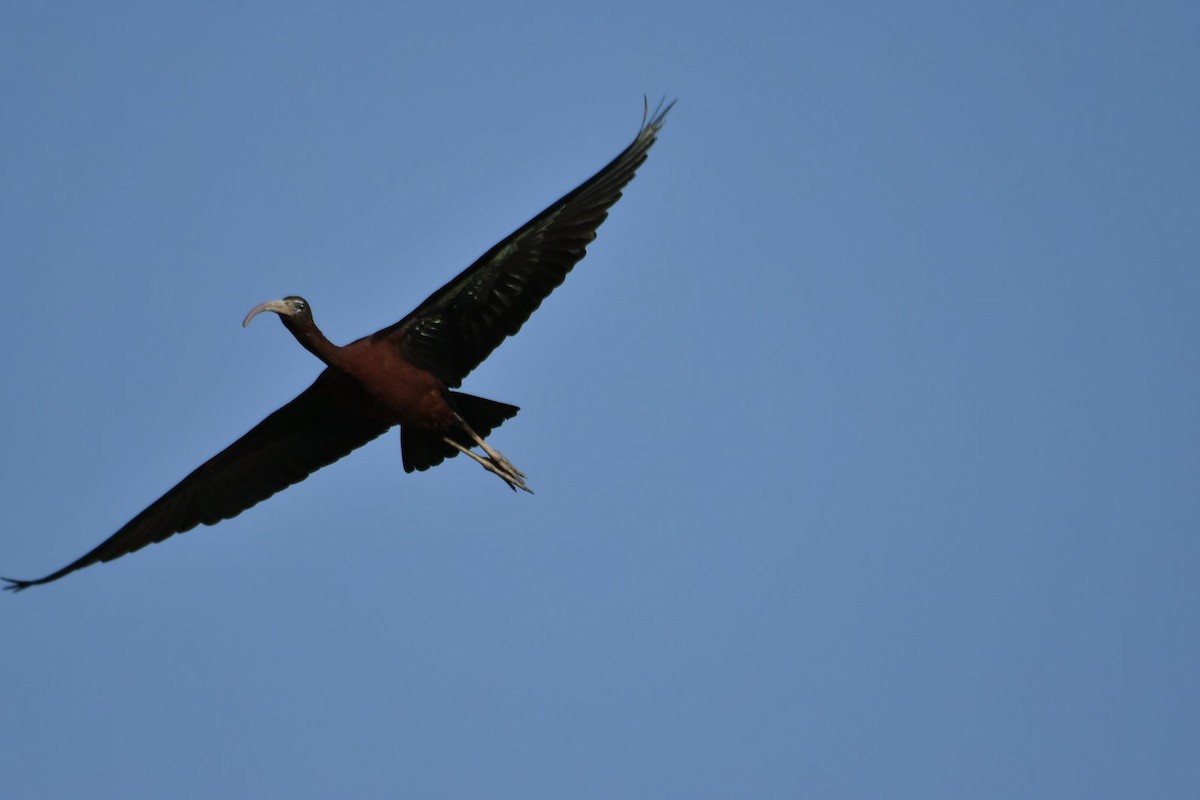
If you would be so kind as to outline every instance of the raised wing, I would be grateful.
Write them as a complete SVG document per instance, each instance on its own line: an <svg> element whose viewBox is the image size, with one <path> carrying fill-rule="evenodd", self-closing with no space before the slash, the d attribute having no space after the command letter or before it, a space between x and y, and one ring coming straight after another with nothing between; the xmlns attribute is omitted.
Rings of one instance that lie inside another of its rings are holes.
<svg viewBox="0 0 1200 800"><path fill-rule="evenodd" d="M342 376L327 369L310 387L271 415L219 454L207 461L96 548L63 568L41 579L28 581L5 579L10 585L4 588L16 591L55 580L92 564L110 561L203 524L210 525L235 516L384 433L391 426L357 414L342 401Z"/></svg>
<svg viewBox="0 0 1200 800"><path fill-rule="evenodd" d="M449 387L455 387L507 337L516 334L530 315L586 254L586 247L596 236L596 231L646 158L673 103L658 108L628 147L599 172L503 240L399 322L374 335L378 337L394 337L403 344L406 356L416 365L433 373Z"/></svg>

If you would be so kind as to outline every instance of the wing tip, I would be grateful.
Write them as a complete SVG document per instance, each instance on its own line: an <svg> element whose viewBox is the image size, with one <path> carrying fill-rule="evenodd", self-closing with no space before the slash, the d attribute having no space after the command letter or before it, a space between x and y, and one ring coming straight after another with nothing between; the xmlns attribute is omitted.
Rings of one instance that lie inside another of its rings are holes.
<svg viewBox="0 0 1200 800"><path fill-rule="evenodd" d="M665 95L660 98L653 114L649 112L648 95L643 95L644 110L642 123L638 134L639 138L648 135L653 136L657 134L664 124L666 116L677 102L677 98L673 98L668 102Z"/></svg>
<svg viewBox="0 0 1200 800"><path fill-rule="evenodd" d="M0 579L9 584L2 587L4 591L10 591L16 593L23 591L31 587L46 584L55 581L80 568L79 564L72 564L67 567L38 579L32 580L23 580L0 577Z"/></svg>

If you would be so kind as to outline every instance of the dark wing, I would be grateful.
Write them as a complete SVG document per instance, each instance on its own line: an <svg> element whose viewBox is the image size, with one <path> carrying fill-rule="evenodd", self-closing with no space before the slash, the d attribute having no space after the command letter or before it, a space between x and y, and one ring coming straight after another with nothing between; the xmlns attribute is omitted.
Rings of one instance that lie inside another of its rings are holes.
<svg viewBox="0 0 1200 800"><path fill-rule="evenodd" d="M673 103L659 109L641 129L633 142L604 168L491 249L448 284L437 291L400 322L373 335L377 337L394 337L403 342L406 356L418 366L429 371L450 387L455 387L507 337L515 334L540 304L583 257L599 226L645 159Z"/></svg>
<svg viewBox="0 0 1200 800"><path fill-rule="evenodd" d="M107 562L203 524L210 525L235 516L384 433L391 426L356 414L342 400L340 374L326 370L308 389L269 416L225 450L203 464L99 546L67 566L39 580L25 581L8 579L7 589L18 590L54 581L70 573L99 562Z"/></svg>

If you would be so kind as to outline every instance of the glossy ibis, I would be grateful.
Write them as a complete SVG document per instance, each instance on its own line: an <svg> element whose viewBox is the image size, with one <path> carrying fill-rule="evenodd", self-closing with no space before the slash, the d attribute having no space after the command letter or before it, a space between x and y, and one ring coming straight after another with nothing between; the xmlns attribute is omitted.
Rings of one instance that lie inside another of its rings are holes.
<svg viewBox="0 0 1200 800"><path fill-rule="evenodd" d="M519 410L516 406L453 391L507 337L516 334L529 316L585 255L586 248L653 145L672 103L647 116L633 142L604 168L496 245L397 323L342 347L332 344L316 326L309 303L296 295L260 304L245 317L244 326L262 312L274 312L297 341L326 365L313 384L224 450L206 462L92 551L57 571L37 580L6 580L11 591L47 583L95 563L109 561L203 524L212 525L234 516L399 425L404 471L425 470L463 452L514 490L530 491L522 473L484 439Z"/></svg>

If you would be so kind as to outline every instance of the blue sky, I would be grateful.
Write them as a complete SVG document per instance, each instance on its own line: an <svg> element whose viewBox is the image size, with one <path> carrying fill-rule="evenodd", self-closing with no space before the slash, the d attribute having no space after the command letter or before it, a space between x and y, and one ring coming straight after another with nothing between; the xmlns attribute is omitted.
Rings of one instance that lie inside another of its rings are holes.
<svg viewBox="0 0 1200 800"><path fill-rule="evenodd" d="M652 2L592 4L8 4L0 8L0 333L7 344L0 393L0 574L34 578L77 557L311 381L319 364L271 320L241 329L244 313L263 299L302 293L331 340L345 342L393 322L499 239L604 164L636 133L644 94L680 98L651 156L569 281L463 387L524 409L492 437L538 493L520 497L462 458L421 475L404 475L393 434L237 518L0 602L0 782L13 797L1087 798L1195 797L1200 736L1200 547L1197 217L1200 212L1200 15L1194 4L687 4Z"/></svg>

